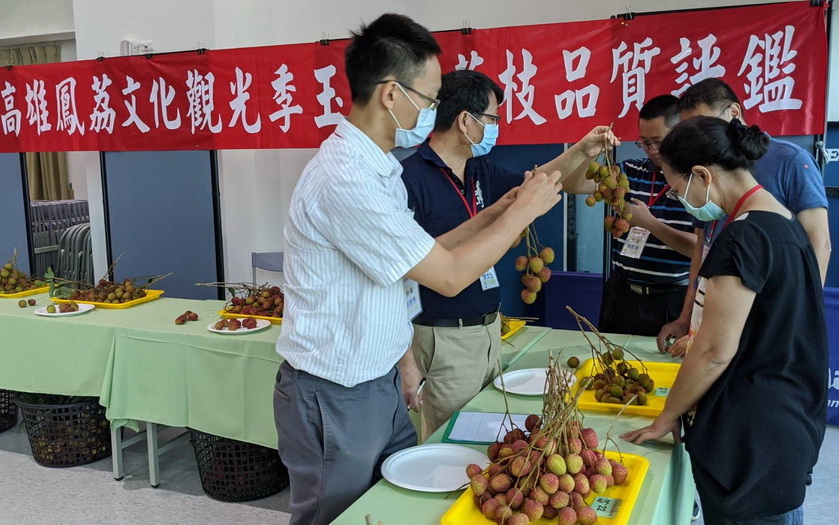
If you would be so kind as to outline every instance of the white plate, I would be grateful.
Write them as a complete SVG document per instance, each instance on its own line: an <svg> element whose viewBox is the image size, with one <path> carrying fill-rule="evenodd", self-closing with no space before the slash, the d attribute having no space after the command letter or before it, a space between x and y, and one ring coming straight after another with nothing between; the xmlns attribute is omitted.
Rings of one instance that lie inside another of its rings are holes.
<svg viewBox="0 0 839 525"><path fill-rule="evenodd" d="M547 372L547 368L531 368L507 372L503 374L504 385L508 393L531 396L542 396L545 392ZM571 372L564 371L570 387L575 383L576 378ZM493 384L497 389L502 390L501 375L494 380Z"/></svg>
<svg viewBox="0 0 839 525"><path fill-rule="evenodd" d="M471 448L453 444L436 443L412 447L393 454L386 459L381 468L382 476L393 484L411 490L426 492L449 492L462 488L470 482L465 471L468 464L475 463L483 468L489 465L489 460L485 454Z"/></svg>
<svg viewBox="0 0 839 525"><path fill-rule="evenodd" d="M58 317L79 315L85 313L94 309L96 305L89 304L77 303L79 308L77 311L61 313L58 310L59 306L56 304L56 313L51 313L47 312L46 307L42 307L35 310L34 313L37 315L49 317Z"/></svg>
<svg viewBox="0 0 839 525"><path fill-rule="evenodd" d="M207 327L209 331L214 332L220 334L231 335L235 335L251 333L263 330L271 326L271 322L266 320L258 319L256 321L256 328L248 329L244 328L240 328L236 330L232 331L226 329L219 330L215 329L215 325L217 321L212 323Z"/></svg>

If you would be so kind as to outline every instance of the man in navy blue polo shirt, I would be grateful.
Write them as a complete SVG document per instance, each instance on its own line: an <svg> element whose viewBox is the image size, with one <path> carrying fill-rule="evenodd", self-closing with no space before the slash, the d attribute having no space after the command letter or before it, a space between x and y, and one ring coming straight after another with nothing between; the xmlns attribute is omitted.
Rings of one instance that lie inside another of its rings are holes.
<svg viewBox="0 0 839 525"><path fill-rule="evenodd" d="M506 200L501 198L522 182L524 176L495 165L483 156L494 146L498 133L498 107L503 99L503 90L483 73L465 70L452 72L443 76L433 137L403 162L403 180L408 192L408 207L414 211L414 218L437 242L448 247L447 233L473 217L479 218L471 223L477 231L501 213ZM492 267L484 276L453 298L447 298L426 287L420 287L422 312L414 321L413 353L419 369L426 381L422 395L422 438L427 437L481 390L496 374L496 363L500 356L499 282ZM606 126L596 128L574 146L555 159L539 167L539 171L571 173L600 153L607 139L614 145L617 141Z"/></svg>
<svg viewBox="0 0 839 525"><path fill-rule="evenodd" d="M653 336L658 334L662 325L678 318L689 282L690 258L697 239L693 233L692 218L677 200L669 198L667 194L668 187L661 171L658 148L671 127L679 122L678 98L669 94L654 97L645 103L639 114L639 138L635 143L646 153L647 158L625 160L621 165L629 180L630 187L626 195L632 215L630 222L631 230L619 238L611 239L611 274L603 289L598 329L604 332ZM574 173L562 182L569 193L589 193L595 190L595 182L587 180L581 173Z"/></svg>

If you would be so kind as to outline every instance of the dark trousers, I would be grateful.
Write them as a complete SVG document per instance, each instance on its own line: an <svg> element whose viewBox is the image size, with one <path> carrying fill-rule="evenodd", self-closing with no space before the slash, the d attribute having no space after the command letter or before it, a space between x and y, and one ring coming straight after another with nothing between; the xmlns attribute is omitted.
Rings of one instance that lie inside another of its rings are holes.
<svg viewBox="0 0 839 525"><path fill-rule="evenodd" d="M647 336L657 336L664 325L677 319L681 313L687 287L682 287L678 290L667 293L644 295L632 291L622 272L614 271L604 286L598 328L601 332L627 334Z"/></svg>
<svg viewBox="0 0 839 525"><path fill-rule="evenodd" d="M289 472L291 525L316 525L330 523L381 478L380 465L391 454L417 444L417 434L410 420L402 393L400 376L396 368L382 377L348 388L293 368L287 363L283 363L278 374L274 392L274 406L280 456Z"/></svg>

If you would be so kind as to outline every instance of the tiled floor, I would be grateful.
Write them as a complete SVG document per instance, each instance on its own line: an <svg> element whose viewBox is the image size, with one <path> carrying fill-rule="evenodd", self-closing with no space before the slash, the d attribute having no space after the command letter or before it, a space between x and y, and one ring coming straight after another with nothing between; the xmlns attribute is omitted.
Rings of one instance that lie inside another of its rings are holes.
<svg viewBox="0 0 839 525"><path fill-rule="evenodd" d="M85 466L66 469L50 469L37 465L32 459L26 434L22 429L0 433L0 525L149 524L173 524L230 525L260 524L283 525L288 523L288 490L264 499L246 503L223 503L207 497L201 488L194 456L188 440L182 440L161 459L162 484L156 489L149 486L144 442L134 446L125 453L126 477L121 483L112 479L110 458ZM839 428L829 426L814 475L814 483L808 490L805 506L805 522L809 525L835 525L839 514Z"/></svg>
<svg viewBox="0 0 839 525"><path fill-rule="evenodd" d="M202 490L194 455L188 439L182 439L161 458L161 483L158 488L150 488L144 441L128 449L125 454L126 477L120 482L112 478L110 458L86 466L60 469L42 467L33 461L25 431L21 428L0 434L0 525L140 524L147 525L166 524L285 525L289 522L287 489L274 496L246 503L227 503L210 499ZM164 439L171 430L160 433Z"/></svg>

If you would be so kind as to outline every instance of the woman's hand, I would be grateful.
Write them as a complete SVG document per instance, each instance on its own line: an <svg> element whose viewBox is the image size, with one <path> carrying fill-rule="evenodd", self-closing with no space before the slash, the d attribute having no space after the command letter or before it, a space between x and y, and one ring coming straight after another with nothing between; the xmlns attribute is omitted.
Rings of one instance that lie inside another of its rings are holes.
<svg viewBox="0 0 839 525"><path fill-rule="evenodd" d="M620 437L624 440L636 444L640 444L651 439L659 439L665 436L668 432L672 433L675 442L680 444L681 440L680 436L681 424L678 418L674 420L667 420L660 416L652 424L641 429L624 433Z"/></svg>

